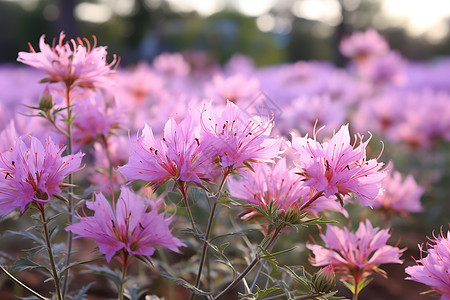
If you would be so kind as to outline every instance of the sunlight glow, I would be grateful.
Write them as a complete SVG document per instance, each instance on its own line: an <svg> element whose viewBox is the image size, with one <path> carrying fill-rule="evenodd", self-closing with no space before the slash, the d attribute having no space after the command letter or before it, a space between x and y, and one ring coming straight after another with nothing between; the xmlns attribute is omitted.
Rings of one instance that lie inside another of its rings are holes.
<svg viewBox="0 0 450 300"><path fill-rule="evenodd" d="M397 19L397 25L406 25L406 28L409 34L413 36L419 36L423 35L428 39L434 40L444 38L448 33L448 26L444 20L450 18L450 1L444 0L429 0L425 1L421 0L384 0L382 11L387 16L385 17Z"/></svg>

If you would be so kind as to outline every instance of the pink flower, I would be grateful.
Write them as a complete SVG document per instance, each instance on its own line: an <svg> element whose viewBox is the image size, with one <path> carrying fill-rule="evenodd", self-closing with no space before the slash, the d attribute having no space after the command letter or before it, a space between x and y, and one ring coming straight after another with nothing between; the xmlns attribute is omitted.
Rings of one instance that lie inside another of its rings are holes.
<svg viewBox="0 0 450 300"><path fill-rule="evenodd" d="M209 162L210 158L203 153L203 142L198 139L195 134L195 127L192 118L189 116L178 124L172 118L167 121L164 130L164 137L160 140L156 140L150 127L146 124L140 137L138 138L127 164L118 169L128 180L135 180L139 179L151 182L151 184L160 185L169 180L169 179L180 180L184 182L195 182L201 185L201 180L207 178L212 169Z"/></svg>
<svg viewBox="0 0 450 300"><path fill-rule="evenodd" d="M73 107L73 111L76 117L73 123L73 139L76 146L81 147L86 144L91 143L99 139L99 137L108 137L115 129L119 128L124 118L124 115L121 110L113 101L107 101L98 93L90 97L78 100L78 104Z"/></svg>
<svg viewBox="0 0 450 300"><path fill-rule="evenodd" d="M173 218L165 218L165 214L158 212L158 202L149 202L134 193L128 188L122 187L120 196L117 202L116 206L111 207L106 198L100 193L95 195L95 201L87 202L87 207L94 212L94 216L77 216L80 222L66 227L67 231L71 231L79 237L93 238L99 247L99 251L105 255L108 262L110 262L112 257L120 250L132 255L152 256L155 251L155 246L161 246L176 252L180 252L178 248L185 245L177 238L173 236L169 227ZM150 208L149 212L146 211Z"/></svg>
<svg viewBox="0 0 450 300"><path fill-rule="evenodd" d="M372 201L378 196L380 192L381 182L385 175L384 172L379 171L384 163L378 163L376 159L366 160L366 148L370 138L363 142L361 136L359 144L355 149L350 143L348 124L342 126L340 130L335 134L329 142L320 143L313 139L306 137L297 137L293 134L292 146L300 156L298 165L299 173L305 180L305 184L318 191L323 192L326 197L334 195L338 196L353 193L360 201L362 205L370 206Z"/></svg>
<svg viewBox="0 0 450 300"><path fill-rule="evenodd" d="M273 201L273 205L278 205L280 209L285 211L292 206L298 208L303 186L300 178L294 173L293 169L288 169L286 165L286 160L283 158L273 165L263 164L254 164L254 172L249 170L242 172L242 177L238 180L232 177L228 181L228 185L231 195L244 200L251 204L259 205L264 208Z"/></svg>
<svg viewBox="0 0 450 300"><path fill-rule="evenodd" d="M272 202L274 205L279 206L280 212L284 213L289 209L300 213L302 209L302 205L306 203L312 195L309 187L304 185L301 177L296 174L293 168L288 168L286 164L286 159L283 158L274 164L255 164L252 166L255 171L247 170L242 171L241 178L230 177L228 181L228 186L232 196L244 200L253 205L260 205L264 210ZM315 202L304 209L315 214L321 211L328 209L341 211L344 215L346 213L338 203L324 197L320 197L314 201ZM250 218L257 215L256 210L251 210L243 215L243 219Z"/></svg>
<svg viewBox="0 0 450 300"><path fill-rule="evenodd" d="M64 89L70 87L77 88L77 95L82 94L84 89L103 87L108 81L107 77L112 73L111 69L116 62L115 56L111 63L106 63L106 47L97 47L95 35L94 38L94 44L91 46L89 41L85 38L81 38L73 39L68 42L64 42L65 34L61 32L58 44L51 46L44 42L45 35L42 35L39 42L40 52L36 52L30 43L30 53L24 52L20 52L17 60L23 63L31 66L44 72L46 76L42 81L61 84Z"/></svg>
<svg viewBox="0 0 450 300"><path fill-rule="evenodd" d="M420 201L421 196L424 192L424 189L418 185L413 176L410 174L402 181L402 174L392 169L382 182L383 193L377 197L373 203L373 207L382 209L383 211L390 212L404 213L411 212L419 212L423 210Z"/></svg>
<svg viewBox="0 0 450 300"><path fill-rule="evenodd" d="M341 229L337 226L327 225L327 229L326 234L320 235L326 246L311 244L307 244L307 248L313 251L313 256L310 260L314 266L320 266L333 265L337 271L348 276L361 276L365 277L374 272L382 272L377 266L388 263L402 263L400 256L404 250L385 244L390 237L389 230L385 229L373 228L369 220L364 221L366 222L361 222L358 229L355 233L350 232L348 228Z"/></svg>
<svg viewBox="0 0 450 300"><path fill-rule="evenodd" d="M389 47L386 41L375 29L369 29L365 32L355 32L350 36L344 37L340 44L339 48L342 54L348 57L351 57L357 60L363 60L369 57L377 56L385 54L389 49Z"/></svg>
<svg viewBox="0 0 450 300"><path fill-rule="evenodd" d="M425 284L431 287L432 290L442 295L441 299L450 300L450 278L449 274L450 264L450 247L449 232L447 232L447 236L444 236L441 227L441 233L437 238L433 233L433 237L427 244L427 248L425 251L423 244L419 245L420 255L420 259L416 260L417 266L410 266L405 269L406 273L411 276L405 279L411 280ZM428 253L426 257L422 257L424 253Z"/></svg>
<svg viewBox="0 0 450 300"><path fill-rule="evenodd" d="M205 96L214 99L219 102L228 100L234 103L239 103L244 102L248 103L248 101L254 100L260 91L259 80L255 77L251 77L249 78L241 74L236 74L231 76L225 77L220 75L216 75L212 78L212 82L206 85L205 90Z"/></svg>
<svg viewBox="0 0 450 300"><path fill-rule="evenodd" d="M276 139L272 139L268 137L273 126L271 119L264 123L259 117L250 118L237 106L228 100L224 110L220 112L214 112L211 105L204 107L201 114L201 125L203 132L203 137L207 144L214 148L213 150L217 163L224 168L229 167L236 168L243 167L246 163L257 162L269 162L279 155L281 140Z"/></svg>
<svg viewBox="0 0 450 300"><path fill-rule="evenodd" d="M15 146L0 154L0 170L4 176L0 177L0 215L6 215L17 207L21 207L21 212L25 211L26 207L30 202L35 201L42 203L48 202L53 194L58 194L61 192L60 185L62 181L66 176L79 170L81 161L84 154L80 153L60 157L66 147L60 148L49 138L45 141L44 145L37 139L33 137L29 137L31 146L27 146L23 140L19 138L16 142Z"/></svg>

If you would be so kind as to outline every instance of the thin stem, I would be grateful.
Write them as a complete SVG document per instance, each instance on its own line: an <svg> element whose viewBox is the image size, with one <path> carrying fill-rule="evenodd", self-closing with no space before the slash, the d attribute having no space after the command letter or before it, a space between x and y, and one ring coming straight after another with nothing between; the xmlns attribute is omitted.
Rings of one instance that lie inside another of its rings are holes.
<svg viewBox="0 0 450 300"><path fill-rule="evenodd" d="M71 155L73 151L72 146L72 136L71 131L72 121L72 112L70 95L71 87L69 84L66 88L66 96L68 108L67 111L67 140L68 138L67 147L67 154ZM68 225L71 225L73 221L73 212L74 206L72 194L73 194L73 187L70 186L73 185L73 178L72 174L69 174L68 177L69 190L68 191ZM68 231L67 242L67 255L65 265L66 268L70 264L71 260L72 246L73 235L72 231ZM68 287L69 280L70 274L70 270L68 270L63 276L62 296L65 297Z"/></svg>
<svg viewBox="0 0 450 300"><path fill-rule="evenodd" d="M239 282L247 276L261 259L261 256L257 253L252 261L238 277L232 282L221 292L215 297L214 296L213 300L217 300L222 298L223 297L234 288L239 284ZM277 239L277 237L281 230L281 228L277 228L269 241L264 248L264 250L270 249L270 248L274 243Z"/></svg>
<svg viewBox="0 0 450 300"><path fill-rule="evenodd" d="M216 210L217 206L217 202L214 198L214 203L211 209L210 214L208 221L205 235L204 240L199 267L197 274L195 283L195 287L199 288L200 286L202 271L205 263L209 245L209 238L211 231L212 225ZM217 193L218 196L220 194L225 184L227 178L231 173L231 171L228 167L225 171L223 178L220 184ZM189 300L193 299L195 294L192 292L189 298Z"/></svg>
<svg viewBox="0 0 450 300"><path fill-rule="evenodd" d="M50 300L50 299L43 296L38 293L26 285L7 271L4 267L0 265L0 268L2 272L15 282L32 294L40 299L45 300Z"/></svg>
<svg viewBox="0 0 450 300"><path fill-rule="evenodd" d="M60 287L60 281L56 267L56 266L51 245L50 237L49 233L46 219L45 212L44 204L38 204L38 209L41 213L43 224L44 233L50 262L52 270L53 276L52 276L54 280L57 298L59 300L63 300L63 298Z"/></svg>
<svg viewBox="0 0 450 300"><path fill-rule="evenodd" d="M121 283L119 292L118 297L119 300L123 300L124 298L124 292L126 275L128 264L128 257L129 259L128 253L124 252L123 253L123 257L124 255L123 262L123 266L122 270Z"/></svg>
<svg viewBox="0 0 450 300"><path fill-rule="evenodd" d="M111 157L111 155L107 138L106 136L102 134L100 138L102 143L105 150L106 156L108 163L108 179L111 189L113 189L114 180L113 177L113 163Z"/></svg>
<svg viewBox="0 0 450 300"><path fill-rule="evenodd" d="M206 256L207 252L209 246L208 241L211 230L214 217L217 205L217 204L218 203L214 202L210 215L207 226L205 236L205 240L203 245L201 257L198 271L195 283L195 287L199 288L200 284L202 271L206 260ZM192 300L195 294L191 293L189 300Z"/></svg>
<svg viewBox="0 0 450 300"><path fill-rule="evenodd" d="M196 235L197 233L198 235L198 231L195 224L193 216L191 211L190 206L188 202L188 193L185 182L179 182L178 185L180 191L183 197L183 201L185 205L189 218L191 225L192 228Z"/></svg>
<svg viewBox="0 0 450 300"><path fill-rule="evenodd" d="M358 295L360 291L358 290L360 274L360 270L359 269L354 271L356 272L353 274L354 280L354 291L352 300L356 300L358 299Z"/></svg>

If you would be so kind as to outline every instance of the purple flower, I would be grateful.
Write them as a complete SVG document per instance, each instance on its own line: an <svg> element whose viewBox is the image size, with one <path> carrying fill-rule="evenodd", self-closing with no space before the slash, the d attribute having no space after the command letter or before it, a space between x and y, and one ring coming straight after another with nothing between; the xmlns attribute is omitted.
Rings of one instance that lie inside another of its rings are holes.
<svg viewBox="0 0 450 300"><path fill-rule="evenodd" d="M341 229L337 226L327 225L327 229L326 233L320 235L326 246L311 244L306 245L313 252L313 257L311 257L311 261L314 266L322 266L333 265L339 273L352 277L360 277L355 279L358 281L374 272L384 273L377 266L388 263L402 263L400 256L404 250L385 244L390 237L388 229L373 228L369 220L364 221L366 222L361 222L357 231L353 233L347 228Z"/></svg>
<svg viewBox="0 0 450 300"><path fill-rule="evenodd" d="M77 96L83 95L86 89L103 87L108 81L107 76L112 73L111 67L116 63L116 58L109 65L106 61L107 52L105 47L97 47L95 36L93 45L85 38L79 38L64 42L65 34L61 32L58 44L51 46L44 42L45 35L41 36L39 44L40 52L36 52L30 43L30 53L26 52L20 52L17 60L23 63L31 66L44 72L46 76L43 81L62 84L64 88L69 87L77 88Z"/></svg>
<svg viewBox="0 0 450 300"><path fill-rule="evenodd" d="M108 262L110 262L112 258L117 252L121 250L130 255L135 255L152 256L158 245L179 253L179 247L185 246L180 240L172 235L170 227L173 218L165 218L165 214L157 212L159 203L146 200L135 194L128 188L122 187L120 196L115 206L111 206L102 193L95 194L95 200L87 203L87 207L94 212L94 216L77 216L80 222L66 227L66 230L71 231L79 237L93 238L99 247L99 251L105 255Z"/></svg>
<svg viewBox="0 0 450 300"><path fill-rule="evenodd" d="M195 136L195 125L191 117L189 116L178 124L172 118L167 121L164 130L164 136L160 141L155 138L151 129L147 124L145 126L140 137L138 138L127 164L118 169L128 180L135 180L139 179L151 182L151 184L160 185L169 180L169 179L180 180L184 182L194 182L200 184L202 179L207 179L212 169L209 157L203 154L204 147L202 142Z"/></svg>
<svg viewBox="0 0 450 300"><path fill-rule="evenodd" d="M369 29L365 32L355 32L350 36L344 37L340 44L339 48L342 54L348 57L352 57L356 60L364 60L370 57L382 55L386 53L389 49L389 46L386 41L375 29Z"/></svg>
<svg viewBox="0 0 450 300"><path fill-rule="evenodd" d="M273 125L271 121L264 122L258 117L251 118L244 113L240 108L228 100L224 110L216 113L210 105L203 108L201 116L201 124L203 135L203 140L212 147L218 164L224 168L228 167L235 168L243 167L246 163L259 162L269 162L279 155L281 140L268 138Z"/></svg>
<svg viewBox="0 0 450 300"><path fill-rule="evenodd" d="M42 203L48 202L53 194L57 194L61 192L60 185L62 181L66 176L79 170L81 161L84 154L80 153L60 157L66 147L60 148L49 138L45 141L44 145L37 139L33 137L29 137L31 146L27 146L21 138L17 140L15 146L0 154L0 169L3 175L0 178L0 215L6 215L17 207L21 207L21 212L25 211L26 207L30 202L35 201Z"/></svg>
<svg viewBox="0 0 450 300"><path fill-rule="evenodd" d="M376 159L366 160L366 148L370 138L363 142L361 136L359 144L355 149L350 143L348 124L342 126L340 130L335 134L329 142L320 143L313 139L306 137L297 137L293 135L292 146L300 156L298 166L299 170L299 174L305 178L305 184L318 191L323 192L326 197L334 195L338 196L353 193L360 201L362 205L370 206L372 201L378 196L380 192L381 182L385 175L380 169L384 163L378 163Z"/></svg>
<svg viewBox="0 0 450 300"><path fill-rule="evenodd" d="M396 171L392 167L388 175L383 180L382 185L383 193L377 197L373 203L373 208L379 208L387 213L391 212L395 212L404 214L410 212L419 212L423 210L420 201L420 199L424 191L424 189L418 185L413 176L410 174L402 181L402 174Z"/></svg>
<svg viewBox="0 0 450 300"><path fill-rule="evenodd" d="M420 259L416 260L417 266L410 266L405 269L406 273L411 276L405 279L416 281L430 286L432 290L442 295L441 300L450 300L450 278L449 274L450 264L450 246L449 231L445 237L441 229L441 233L437 238L433 233L433 238L429 238L430 242L427 243L427 249L424 251L424 245L419 245L420 255ZM423 253L427 253L427 257L423 257Z"/></svg>
<svg viewBox="0 0 450 300"><path fill-rule="evenodd" d="M298 208L300 204L303 186L300 178L294 173L293 169L288 169L286 165L286 160L283 158L273 165L263 164L254 164L254 172L248 170L242 172L243 177L238 180L232 177L228 180L228 185L231 195L244 200L251 204L258 205L265 209L272 201L274 205L278 205L281 210L285 211L292 206Z"/></svg>

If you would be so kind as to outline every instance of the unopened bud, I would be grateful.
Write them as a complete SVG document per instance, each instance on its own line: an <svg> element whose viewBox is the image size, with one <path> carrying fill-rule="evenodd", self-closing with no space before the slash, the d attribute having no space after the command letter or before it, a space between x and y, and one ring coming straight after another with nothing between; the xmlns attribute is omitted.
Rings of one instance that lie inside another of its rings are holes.
<svg viewBox="0 0 450 300"><path fill-rule="evenodd" d="M294 205L289 206L287 209L284 213L281 218L287 223L292 224L297 224L301 223L301 221L305 216L305 214L300 211L299 208Z"/></svg>
<svg viewBox="0 0 450 300"><path fill-rule="evenodd" d="M39 102L39 108L45 111L48 111L52 109L55 104L55 103L48 87L49 86L47 86L40 97Z"/></svg>
<svg viewBox="0 0 450 300"><path fill-rule="evenodd" d="M312 280L313 287L319 292L329 292L335 288L336 284L336 280L334 268L331 264L326 267L321 269L313 275Z"/></svg>

